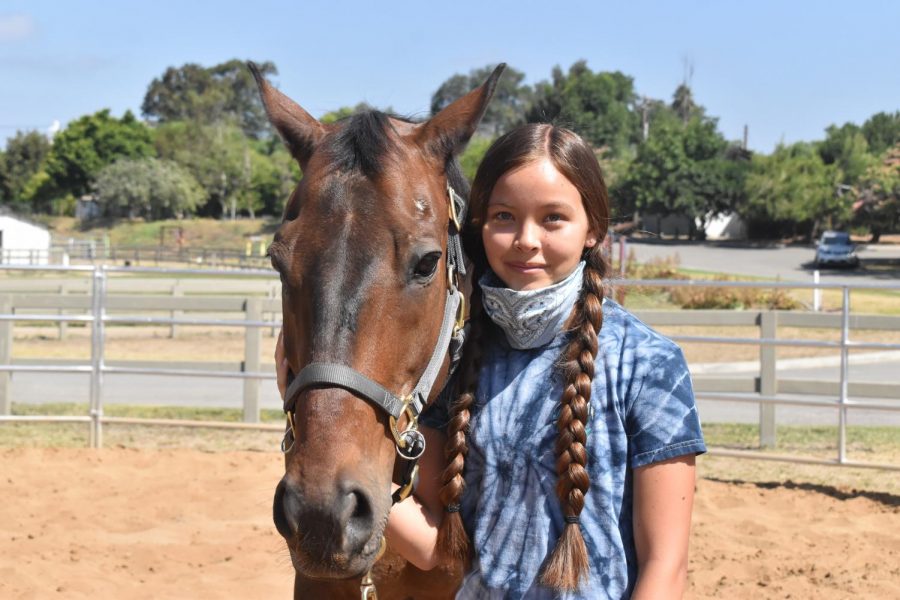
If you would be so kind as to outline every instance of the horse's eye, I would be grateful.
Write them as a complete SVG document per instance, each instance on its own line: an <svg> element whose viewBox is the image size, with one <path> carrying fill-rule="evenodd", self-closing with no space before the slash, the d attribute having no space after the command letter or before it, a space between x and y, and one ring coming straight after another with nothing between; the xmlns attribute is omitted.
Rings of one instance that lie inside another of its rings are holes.
<svg viewBox="0 0 900 600"><path fill-rule="evenodd" d="M430 279L434 274L442 254L439 250L434 252L429 252L421 258L415 266L413 274L418 279Z"/></svg>

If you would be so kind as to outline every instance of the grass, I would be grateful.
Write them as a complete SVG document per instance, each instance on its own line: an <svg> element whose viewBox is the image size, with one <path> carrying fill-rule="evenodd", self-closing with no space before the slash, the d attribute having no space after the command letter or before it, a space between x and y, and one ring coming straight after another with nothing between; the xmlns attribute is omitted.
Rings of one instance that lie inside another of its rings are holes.
<svg viewBox="0 0 900 600"><path fill-rule="evenodd" d="M233 221L204 218L195 218L180 220L167 220L150 222L122 220L111 222L99 222L93 227L85 229L79 221L72 217L39 216L39 220L50 229L52 234L57 238L92 239L108 236L110 243L115 246L159 246L161 230L166 244L174 244L175 227L183 231L182 244L187 247L227 248L242 249L250 236L271 236L277 220L271 218L261 219L241 219Z"/></svg>

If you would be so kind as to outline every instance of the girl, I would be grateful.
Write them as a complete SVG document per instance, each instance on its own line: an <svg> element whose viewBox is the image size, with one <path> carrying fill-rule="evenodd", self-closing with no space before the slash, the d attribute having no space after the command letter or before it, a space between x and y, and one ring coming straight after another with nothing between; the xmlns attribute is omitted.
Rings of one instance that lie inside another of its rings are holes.
<svg viewBox="0 0 900 600"><path fill-rule="evenodd" d="M573 132L546 124L529 124L511 131L492 144L478 170L471 193L466 248L474 262L477 285L472 295L472 328L458 382L456 399L440 398L421 418L428 449L420 464L420 482L415 495L393 507L385 533L389 545L420 568L431 569L442 555L473 559L456 598L680 598L686 582L687 554L694 486L694 456L705 451L686 362L679 348L604 296L602 280L606 270L600 247L609 221L608 197L598 162L589 146ZM281 365L278 384L283 385L287 370Z"/></svg>

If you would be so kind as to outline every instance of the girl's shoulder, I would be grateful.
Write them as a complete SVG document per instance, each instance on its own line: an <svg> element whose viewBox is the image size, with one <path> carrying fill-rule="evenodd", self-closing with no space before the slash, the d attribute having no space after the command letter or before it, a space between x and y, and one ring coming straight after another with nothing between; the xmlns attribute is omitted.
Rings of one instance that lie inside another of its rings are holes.
<svg viewBox="0 0 900 600"><path fill-rule="evenodd" d="M635 358L652 360L658 357L668 357L674 355L681 355L681 350L677 344L642 321L634 314L610 298L605 298L603 302L603 321L598 341L601 353L622 355L627 354L633 354Z"/></svg>

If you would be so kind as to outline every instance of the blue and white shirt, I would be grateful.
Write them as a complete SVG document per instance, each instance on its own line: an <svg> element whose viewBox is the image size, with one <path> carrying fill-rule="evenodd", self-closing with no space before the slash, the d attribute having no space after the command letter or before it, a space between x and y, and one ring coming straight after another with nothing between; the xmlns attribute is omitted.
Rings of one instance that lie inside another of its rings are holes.
<svg viewBox="0 0 900 600"><path fill-rule="evenodd" d="M611 300L605 300L590 406L587 443L590 486L579 521L590 559L590 574L576 593L562 593L539 586L540 568L553 549L565 523L555 489L557 481L554 448L563 377L556 365L570 334L561 331L548 345L528 350L513 350L498 329L488 340L471 417L464 476L466 485L461 514L475 551L474 569L466 576L456 598L467 599L568 599L629 598L637 579L637 562L632 523L633 469L678 456L706 452L687 366L681 349ZM448 423L447 404L439 402L423 415L422 424L442 428Z"/></svg>

